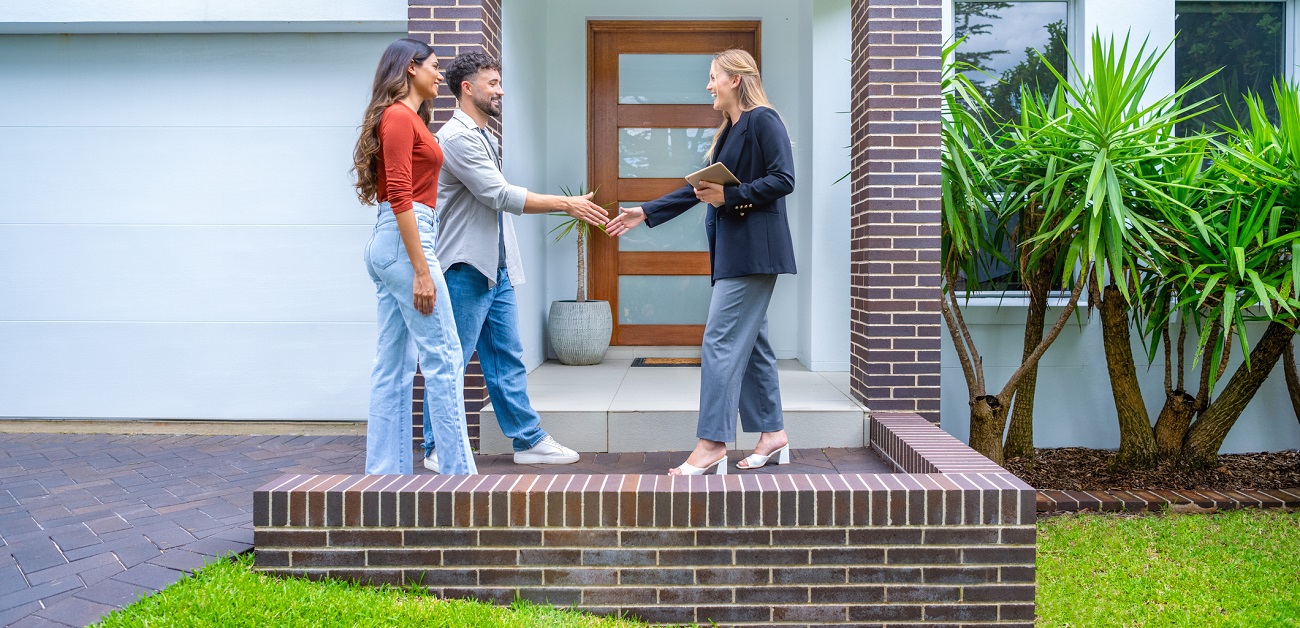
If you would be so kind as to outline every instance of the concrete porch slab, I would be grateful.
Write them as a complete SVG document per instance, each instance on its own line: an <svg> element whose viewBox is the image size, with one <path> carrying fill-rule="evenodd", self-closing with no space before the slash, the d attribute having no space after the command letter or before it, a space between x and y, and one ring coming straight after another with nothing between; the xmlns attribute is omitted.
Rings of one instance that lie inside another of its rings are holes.
<svg viewBox="0 0 1300 628"><path fill-rule="evenodd" d="M633 357L679 356L680 350L641 351L618 348L602 364L591 366L567 366L551 361L529 373L529 394L533 405L542 418L542 427L569 447L586 452L636 452L688 450L694 447L700 385L700 367L631 367ZM867 409L852 398L848 391L848 372L811 372L795 359L779 361L783 413L792 443L801 448L864 447ZM513 452L513 446L496 425L496 414L490 404L481 410L480 453L500 454ZM732 448L753 448L758 436L740 432Z"/></svg>

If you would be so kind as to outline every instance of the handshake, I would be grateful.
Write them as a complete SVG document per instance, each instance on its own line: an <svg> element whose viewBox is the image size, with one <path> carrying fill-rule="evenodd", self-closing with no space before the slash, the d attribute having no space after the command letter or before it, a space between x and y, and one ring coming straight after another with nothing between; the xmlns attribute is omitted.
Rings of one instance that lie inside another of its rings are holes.
<svg viewBox="0 0 1300 628"><path fill-rule="evenodd" d="M560 197L566 200L565 206L562 210L565 214L603 229L608 235L616 237L621 236L645 221L645 214L641 206L620 208L620 214L610 219L605 209L591 201L594 192L583 195ZM701 180L694 190L698 200L711 205L720 206L725 202L722 185Z"/></svg>

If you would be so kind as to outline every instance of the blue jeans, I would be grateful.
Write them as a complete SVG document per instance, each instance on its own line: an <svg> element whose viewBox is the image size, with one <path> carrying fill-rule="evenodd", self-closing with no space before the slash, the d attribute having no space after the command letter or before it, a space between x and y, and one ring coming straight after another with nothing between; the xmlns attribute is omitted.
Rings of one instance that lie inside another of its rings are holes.
<svg viewBox="0 0 1300 628"><path fill-rule="evenodd" d="M426 433L435 432L439 441L448 444L440 454L441 471L446 474L477 474L469 443L462 387L464 370L450 297L435 254L437 226L433 210L416 202L414 209L421 241L437 292L433 314L422 315L413 306L414 269L403 243L396 219L388 202L379 205L377 223L364 255L370 276L376 285L378 302L378 337L376 357L371 379L371 393L367 429L365 473L370 474L412 474L413 450L410 442L412 421L412 386L416 365L412 357L417 356L425 379L424 421ZM407 352L413 346L414 356Z"/></svg>
<svg viewBox="0 0 1300 628"><path fill-rule="evenodd" d="M540 426L540 418L532 407L527 394L527 371L522 360L523 348L519 337L515 292L505 269L499 269L496 286L489 288L487 278L469 264L458 263L446 270L445 279L452 302L464 362L468 363L476 348L492 406L503 434L512 439L515 451L524 451L534 446L547 436ZM443 441L443 437L431 431L426 417L425 428L425 454ZM441 464L443 450L439 448L439 460Z"/></svg>

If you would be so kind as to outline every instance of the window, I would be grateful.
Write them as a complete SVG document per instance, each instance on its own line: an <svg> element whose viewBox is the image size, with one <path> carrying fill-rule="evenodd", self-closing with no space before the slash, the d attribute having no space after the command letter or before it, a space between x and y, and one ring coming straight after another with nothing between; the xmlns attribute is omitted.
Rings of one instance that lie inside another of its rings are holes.
<svg viewBox="0 0 1300 628"><path fill-rule="evenodd" d="M1058 82L1049 68L1054 68L1064 76L1068 74L1067 44L1069 4L1063 0L1027 0L998 2L954 0L954 37L964 40L956 51L957 60L978 68L965 74L980 89L1000 121L1017 121L1021 110L1020 93L1021 85L1027 85L1045 95L1050 94ZM979 258L974 277L959 273L957 288L979 292L1012 293L1024 290L1017 265L1004 263L991 254ZM1014 247L1009 235L1000 243L1004 257L1014 261ZM1008 233L1015 230L1015 224L1007 226Z"/></svg>
<svg viewBox="0 0 1300 628"><path fill-rule="evenodd" d="M1183 129L1190 131L1217 130L1218 124L1233 125L1233 116L1242 121L1247 119L1243 96L1248 92L1269 95L1274 79L1285 79L1286 35L1286 2L1275 1L1179 1L1175 3L1177 39L1175 45L1175 70L1179 86L1219 69L1218 74L1189 94L1188 103L1211 97L1218 108L1185 123ZM1265 97L1266 106L1272 107L1272 99Z"/></svg>
<svg viewBox="0 0 1300 628"><path fill-rule="evenodd" d="M1004 120L1015 119L1020 113L1019 96L1021 84L1037 85L1042 93L1049 94L1057 82L1039 53L1058 71L1065 76L1068 65L1066 53L1068 3L1062 0L1050 1L1030 0L995 2L957 0L954 4L954 37L965 40L957 49L957 60L980 69L966 74L979 87L994 110Z"/></svg>

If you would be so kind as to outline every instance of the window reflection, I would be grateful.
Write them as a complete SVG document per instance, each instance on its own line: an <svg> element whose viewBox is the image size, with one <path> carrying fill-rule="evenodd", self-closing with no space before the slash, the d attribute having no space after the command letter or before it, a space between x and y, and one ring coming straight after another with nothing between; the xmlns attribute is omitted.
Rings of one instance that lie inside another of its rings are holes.
<svg viewBox="0 0 1300 628"><path fill-rule="evenodd" d="M1049 94L1058 82L1039 53L1062 75L1066 75L1067 2L970 2L958 0L954 6L954 35L965 40L957 49L957 60L980 69L966 73L969 79L979 87L993 109L1002 120L1014 120L1020 113L1020 88L1021 84L1038 85L1040 93Z"/></svg>
<svg viewBox="0 0 1300 628"><path fill-rule="evenodd" d="M712 104L712 98L706 88L712 55L686 54L619 54L619 104Z"/></svg>
<svg viewBox="0 0 1300 628"><path fill-rule="evenodd" d="M1209 97L1218 108L1182 124L1180 131L1217 130L1219 124L1234 126L1233 117L1246 123L1248 115L1242 96L1248 92L1269 95L1273 79L1284 77L1283 63L1285 47L1285 4L1281 2L1201 2L1181 1L1175 3L1177 38L1175 44L1176 81L1181 85L1217 70L1218 74L1188 94L1187 102L1193 103ZM1265 101L1270 117L1276 121L1276 110L1271 98L1266 96Z"/></svg>
<svg viewBox="0 0 1300 628"><path fill-rule="evenodd" d="M622 128L619 132L619 178L678 178L697 170L704 165L707 151L716 132L716 128Z"/></svg>
<svg viewBox="0 0 1300 628"><path fill-rule="evenodd" d="M681 215L652 229L648 228L633 229L618 239L619 251L707 251L707 239L704 226L705 205L699 204ZM640 203L619 203L623 207L634 207Z"/></svg>
<svg viewBox="0 0 1300 628"><path fill-rule="evenodd" d="M702 325L707 317L711 293L710 278L706 275L674 276L623 275L619 277L619 324Z"/></svg>

